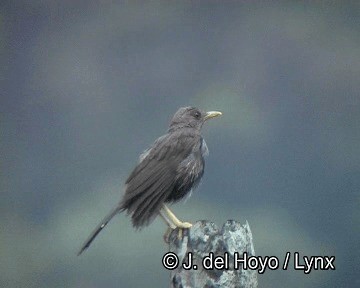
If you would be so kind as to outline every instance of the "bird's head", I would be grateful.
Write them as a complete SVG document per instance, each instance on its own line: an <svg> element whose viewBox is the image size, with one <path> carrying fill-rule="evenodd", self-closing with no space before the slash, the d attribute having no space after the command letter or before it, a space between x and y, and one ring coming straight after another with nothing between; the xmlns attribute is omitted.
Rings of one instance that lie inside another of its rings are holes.
<svg viewBox="0 0 360 288"><path fill-rule="evenodd" d="M212 111L206 112L202 111L197 108L193 107L181 107L175 114L170 122L169 131L173 131L180 128L186 128L184 127L193 128L199 130L200 130L205 121L212 118L222 115L222 113L217 111Z"/></svg>

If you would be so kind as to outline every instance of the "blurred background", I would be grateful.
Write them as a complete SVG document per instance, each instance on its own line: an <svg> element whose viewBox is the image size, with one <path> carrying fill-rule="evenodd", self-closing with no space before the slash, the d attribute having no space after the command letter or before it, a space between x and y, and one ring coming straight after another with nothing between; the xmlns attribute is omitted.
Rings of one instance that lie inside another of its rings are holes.
<svg viewBox="0 0 360 288"><path fill-rule="evenodd" d="M256 255L278 256L282 264L286 252L298 252L303 256L335 256L336 271L314 271L307 276L301 271L268 271L259 277L259 287L360 287L358 268L360 261L360 96L360 29L358 1L316 1L306 4L293 1L273 3L243 1L171 2L91 1L5 1L0 4L1 158L0 247L0 287L168 287L170 273L161 266L162 255L168 250L162 237L166 229L160 218L143 231L134 231L126 215L117 216L81 257L75 256L79 247L98 222L119 200L123 192L123 184L142 151L166 131L171 117L181 105L223 111L223 116L207 123L203 132L210 151L202 184L187 202L172 206L179 218L188 221L208 219L221 226L227 219L248 220L253 233Z"/></svg>

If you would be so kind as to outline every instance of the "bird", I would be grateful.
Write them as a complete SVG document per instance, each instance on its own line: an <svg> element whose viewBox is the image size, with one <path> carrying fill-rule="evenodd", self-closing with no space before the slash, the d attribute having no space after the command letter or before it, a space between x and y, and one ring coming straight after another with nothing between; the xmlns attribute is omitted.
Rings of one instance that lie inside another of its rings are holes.
<svg viewBox="0 0 360 288"><path fill-rule="evenodd" d="M177 202L190 194L198 185L203 175L205 166L204 158L208 153L208 148L204 139L201 134L201 128L206 121L212 118L222 115L220 111L212 111L206 112L194 107L181 107L173 116L166 134L156 139L152 145L140 155L138 163L130 174L125 183L125 192L122 198L119 202L105 217L96 227L80 248L78 255L88 248L92 242L115 215L122 212L126 211L131 218L132 224L134 228L139 229L149 225L159 214L171 230L177 228L184 229L190 228L192 224L188 222L183 222L179 220L166 204L171 204Z"/></svg>

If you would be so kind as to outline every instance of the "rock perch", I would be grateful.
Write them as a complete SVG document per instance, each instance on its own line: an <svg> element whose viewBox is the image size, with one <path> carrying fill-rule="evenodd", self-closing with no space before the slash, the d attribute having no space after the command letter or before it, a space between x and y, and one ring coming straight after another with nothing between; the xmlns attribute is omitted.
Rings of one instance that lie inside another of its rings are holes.
<svg viewBox="0 0 360 288"><path fill-rule="evenodd" d="M171 271L170 283L170 287L178 288L193 287L199 288L204 287L210 288L215 287L224 287L228 288L232 287L241 288L245 287L249 288L258 287L256 270L243 269L241 264L237 269L234 269L234 253L237 251L241 258L243 253L247 251L248 257L255 256L254 247L252 241L252 234L248 222L243 224L229 219L220 230L214 223L206 221L198 221L188 230L183 230L184 234L179 239L179 230L175 229L169 236L169 245L170 251L176 254L179 259L179 265L176 269ZM192 269L187 270L183 268L182 262L186 267L189 263L189 251L192 255ZM217 265L219 269L214 268L205 270L204 265L208 268L210 264ZM218 255L220 259L214 260ZM225 266L227 261L228 267ZM202 260L206 257L206 261Z"/></svg>

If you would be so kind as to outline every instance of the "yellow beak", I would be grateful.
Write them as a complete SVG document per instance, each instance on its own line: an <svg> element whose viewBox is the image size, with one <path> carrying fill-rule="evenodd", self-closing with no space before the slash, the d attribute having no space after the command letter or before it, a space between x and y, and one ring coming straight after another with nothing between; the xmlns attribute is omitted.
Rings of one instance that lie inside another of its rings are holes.
<svg viewBox="0 0 360 288"><path fill-rule="evenodd" d="M206 112L206 114L204 118L206 120L210 119L211 118L217 117L222 115L222 113L218 111L208 111L210 112Z"/></svg>

